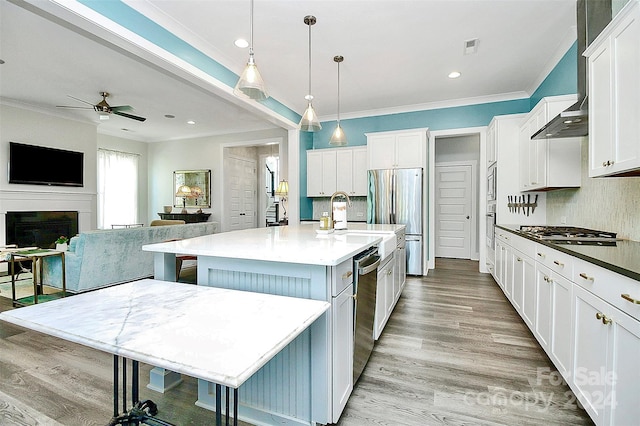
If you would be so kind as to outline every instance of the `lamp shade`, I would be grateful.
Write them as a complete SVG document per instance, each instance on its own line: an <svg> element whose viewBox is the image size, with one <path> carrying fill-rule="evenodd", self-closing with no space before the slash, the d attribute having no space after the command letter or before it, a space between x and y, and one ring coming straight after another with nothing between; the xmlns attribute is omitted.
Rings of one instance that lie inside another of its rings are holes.
<svg viewBox="0 0 640 426"><path fill-rule="evenodd" d="M321 130L322 128L311 102L311 100L309 100L308 106L304 113L300 122L300 130L310 132L315 132Z"/></svg>
<svg viewBox="0 0 640 426"><path fill-rule="evenodd" d="M269 96L267 93L265 84L259 72L254 59L253 40L253 18L254 0L251 0L250 5L250 37L249 58L244 70L234 88L234 93L236 96L240 96L244 95L254 100L266 100Z"/></svg>
<svg viewBox="0 0 640 426"><path fill-rule="evenodd" d="M274 194L280 197L284 197L288 195L289 188L288 181L284 180L280 181L278 186Z"/></svg>
<svg viewBox="0 0 640 426"><path fill-rule="evenodd" d="M234 94L239 95L245 95L254 100L264 100L268 98L265 84L259 72L254 60L253 52L251 52L246 66L234 89Z"/></svg>
<svg viewBox="0 0 640 426"><path fill-rule="evenodd" d="M334 146L343 146L347 145L347 139L345 133L339 123L332 134L332 135L330 139L330 144Z"/></svg>
<svg viewBox="0 0 640 426"><path fill-rule="evenodd" d="M190 197L191 195L191 189L189 186L185 185L181 185L176 192L176 197Z"/></svg>

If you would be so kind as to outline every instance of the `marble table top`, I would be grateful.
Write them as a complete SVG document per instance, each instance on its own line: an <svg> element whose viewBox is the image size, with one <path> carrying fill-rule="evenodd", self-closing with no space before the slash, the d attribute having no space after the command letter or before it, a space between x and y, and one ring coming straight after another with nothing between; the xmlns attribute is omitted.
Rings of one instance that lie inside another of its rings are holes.
<svg viewBox="0 0 640 426"><path fill-rule="evenodd" d="M176 253L199 256L205 256L314 265L335 266L377 243L381 242L384 236L405 227L405 225L374 225L360 224L345 231L338 231L328 234L319 234L319 223L249 229L220 233L176 241L145 245L142 250L164 253Z"/></svg>
<svg viewBox="0 0 640 426"><path fill-rule="evenodd" d="M96 349L230 387L237 388L308 327L330 307L329 302L145 279L78 295L0 313L0 319L30 329Z"/></svg>

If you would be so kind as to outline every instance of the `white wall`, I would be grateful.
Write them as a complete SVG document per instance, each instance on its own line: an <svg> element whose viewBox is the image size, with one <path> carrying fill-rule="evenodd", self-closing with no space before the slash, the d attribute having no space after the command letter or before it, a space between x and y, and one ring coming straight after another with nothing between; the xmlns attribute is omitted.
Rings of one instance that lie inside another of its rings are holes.
<svg viewBox="0 0 640 426"><path fill-rule="evenodd" d="M0 172L0 244L5 244L5 212L10 211L36 211L71 210L79 212L79 231L96 229L96 173L97 143L96 124L71 120L43 112L1 103L0 108ZM9 184L7 175L9 150L8 146L10 141L42 146L66 149L84 153L84 187L79 188L20 184Z"/></svg>
<svg viewBox="0 0 640 426"><path fill-rule="evenodd" d="M173 201L173 171L178 170L188 170L211 169L211 195L212 205L210 209L203 209L204 212L212 213L210 220L221 223L223 192L222 182L223 166L223 147L248 145L255 142L257 144L267 139L281 138L285 143L287 139L287 131L279 129L242 133L230 135L214 136L175 141L161 142L149 144L149 170L149 185L148 220L157 219L164 205L171 205Z"/></svg>

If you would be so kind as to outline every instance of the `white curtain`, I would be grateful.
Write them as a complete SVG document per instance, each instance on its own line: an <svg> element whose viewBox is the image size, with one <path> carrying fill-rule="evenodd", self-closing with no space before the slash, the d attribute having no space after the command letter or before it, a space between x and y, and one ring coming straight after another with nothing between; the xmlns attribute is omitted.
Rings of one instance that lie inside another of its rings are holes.
<svg viewBox="0 0 640 426"><path fill-rule="evenodd" d="M135 154L99 149L98 154L98 229L110 229L112 225L126 225L138 223L138 164L139 156Z"/></svg>

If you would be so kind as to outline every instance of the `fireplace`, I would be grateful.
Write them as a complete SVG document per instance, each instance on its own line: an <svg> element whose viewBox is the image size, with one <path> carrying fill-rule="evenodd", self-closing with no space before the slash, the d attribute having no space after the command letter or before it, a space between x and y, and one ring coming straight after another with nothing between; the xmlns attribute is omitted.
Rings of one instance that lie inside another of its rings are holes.
<svg viewBox="0 0 640 426"><path fill-rule="evenodd" d="M6 244L16 244L20 247L36 246L42 248L54 248L56 239L61 236L65 236L70 238L78 233L78 211L35 211L31 212L22 211L18 212L6 212Z"/></svg>

